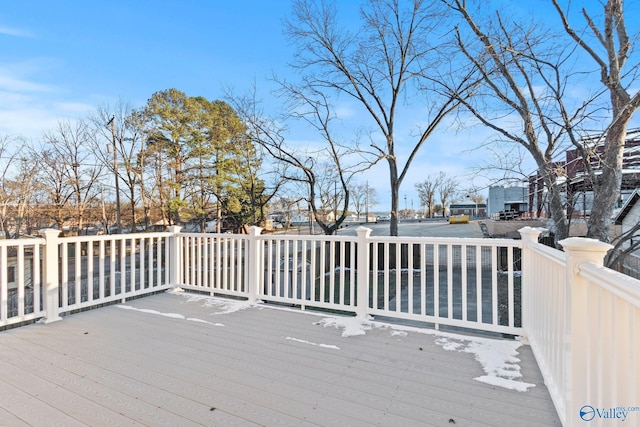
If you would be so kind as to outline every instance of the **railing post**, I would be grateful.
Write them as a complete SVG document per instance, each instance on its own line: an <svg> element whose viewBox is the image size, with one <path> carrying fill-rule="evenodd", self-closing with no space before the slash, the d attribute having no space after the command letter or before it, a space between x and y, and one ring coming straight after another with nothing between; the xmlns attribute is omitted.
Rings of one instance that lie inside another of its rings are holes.
<svg viewBox="0 0 640 427"><path fill-rule="evenodd" d="M544 229L540 228L533 228L528 226L518 230L521 236L523 244L521 251L522 270L521 281L521 304L522 326L523 335L521 339L523 343L528 344L527 335L527 329L531 321L529 317L532 311L530 305L532 302L531 293L535 285L532 280L533 276L533 262L531 254L530 247L538 243L538 237Z"/></svg>
<svg viewBox="0 0 640 427"><path fill-rule="evenodd" d="M262 228L253 225L249 230L247 257L246 261L249 265L247 282L248 295L248 299L251 303L255 303L258 299L260 282L259 277L259 268L261 259L260 242L258 238L261 234Z"/></svg>
<svg viewBox="0 0 640 427"><path fill-rule="evenodd" d="M169 277L169 284L173 287L177 286L180 282L182 263L182 241L179 235L182 228L181 226L169 226L166 230L172 234L169 238Z"/></svg>
<svg viewBox="0 0 640 427"><path fill-rule="evenodd" d="M357 228L357 274L356 272L357 283L356 316L360 318L366 318L368 310L369 300L369 270L370 260L369 237L372 230L362 226Z"/></svg>
<svg viewBox="0 0 640 427"><path fill-rule="evenodd" d="M559 241L567 255L566 262L567 285L570 295L566 309L568 342L567 350L569 355L568 370L568 384L563 385L567 425L578 425L574 421L579 419L580 408L589 403L587 391L590 387L587 381L590 376L587 371L588 336L590 332L587 328L589 316L594 314L588 312L587 287L587 280L579 276L579 266L584 263L592 263L598 266L602 266L604 257L612 245L592 239L574 237Z"/></svg>
<svg viewBox="0 0 640 427"><path fill-rule="evenodd" d="M45 315L43 323L51 323L62 319L59 315L59 278L58 274L59 266L59 246L58 237L61 231L54 229L44 229L39 232L46 241L43 254L43 268L44 296L43 300L44 304Z"/></svg>

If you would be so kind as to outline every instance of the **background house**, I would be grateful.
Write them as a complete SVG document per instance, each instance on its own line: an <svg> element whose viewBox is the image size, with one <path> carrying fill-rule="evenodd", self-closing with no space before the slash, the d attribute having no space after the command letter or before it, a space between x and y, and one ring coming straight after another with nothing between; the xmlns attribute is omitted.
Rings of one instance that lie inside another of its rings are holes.
<svg viewBox="0 0 640 427"><path fill-rule="evenodd" d="M521 213L527 212L529 211L528 194L528 188L525 186L517 186L509 187L495 186L489 188L489 193L487 211L488 215L492 216L502 211L513 211Z"/></svg>
<svg viewBox="0 0 640 427"><path fill-rule="evenodd" d="M471 218L485 218L487 215L487 205L484 203L477 203L470 198L466 198L460 202L451 204L449 207L449 211L451 216L462 215L467 215Z"/></svg>
<svg viewBox="0 0 640 427"><path fill-rule="evenodd" d="M640 190L636 189L625 201L621 209L615 217L615 224L621 226L622 235L631 231L640 223ZM640 278L640 245L635 250L626 256L623 260L622 270L624 273L633 277ZM635 244L637 245L640 238L640 230L637 230L634 236L623 243L622 248L624 250Z"/></svg>

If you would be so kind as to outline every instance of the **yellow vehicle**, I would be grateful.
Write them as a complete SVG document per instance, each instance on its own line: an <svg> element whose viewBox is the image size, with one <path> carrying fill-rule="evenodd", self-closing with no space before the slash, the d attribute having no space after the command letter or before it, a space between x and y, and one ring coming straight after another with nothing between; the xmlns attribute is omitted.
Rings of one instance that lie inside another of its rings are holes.
<svg viewBox="0 0 640 427"><path fill-rule="evenodd" d="M464 214L460 215L449 216L449 224L464 224L469 223L469 216Z"/></svg>

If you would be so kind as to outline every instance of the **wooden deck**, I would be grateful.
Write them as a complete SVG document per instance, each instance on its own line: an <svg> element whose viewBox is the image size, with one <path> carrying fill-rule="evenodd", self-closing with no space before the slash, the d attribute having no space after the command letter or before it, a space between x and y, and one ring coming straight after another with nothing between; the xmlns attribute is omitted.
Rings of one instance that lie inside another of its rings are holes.
<svg viewBox="0 0 640 427"><path fill-rule="evenodd" d="M158 425L321 426L453 426L543 426L560 424L529 347L523 346L518 349L523 382L536 384L524 393L473 380L486 374L472 353L444 349L437 335L383 328L371 328L365 335L342 337L343 330L318 324L324 318L302 312L259 307L225 313L225 306L211 299L191 298L176 294L161 294L127 302L128 309L112 306L72 315L50 325L36 324L0 332L0 425L75 426Z"/></svg>

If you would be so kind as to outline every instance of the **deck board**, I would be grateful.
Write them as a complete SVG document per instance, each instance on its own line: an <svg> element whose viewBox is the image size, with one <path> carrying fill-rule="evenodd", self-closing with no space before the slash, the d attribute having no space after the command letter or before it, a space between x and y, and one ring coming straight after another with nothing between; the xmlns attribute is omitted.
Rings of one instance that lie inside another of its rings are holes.
<svg viewBox="0 0 640 427"><path fill-rule="evenodd" d="M318 325L321 316L260 306L223 314L218 301L173 294L161 294L127 302L128 309L112 306L69 316L57 323L32 325L0 333L0 370L13 372L0 381L0 424L11 418L33 425L52 425L51 419L62 425L109 423L113 425L283 425L453 425L532 425L560 425L529 347L519 347L523 380L537 385L524 393L473 381L484 372L472 354L445 350L434 342L437 336L419 333L394 334L391 329L375 328L360 336L343 337L340 329ZM27 409L36 413L25 419Z"/></svg>

